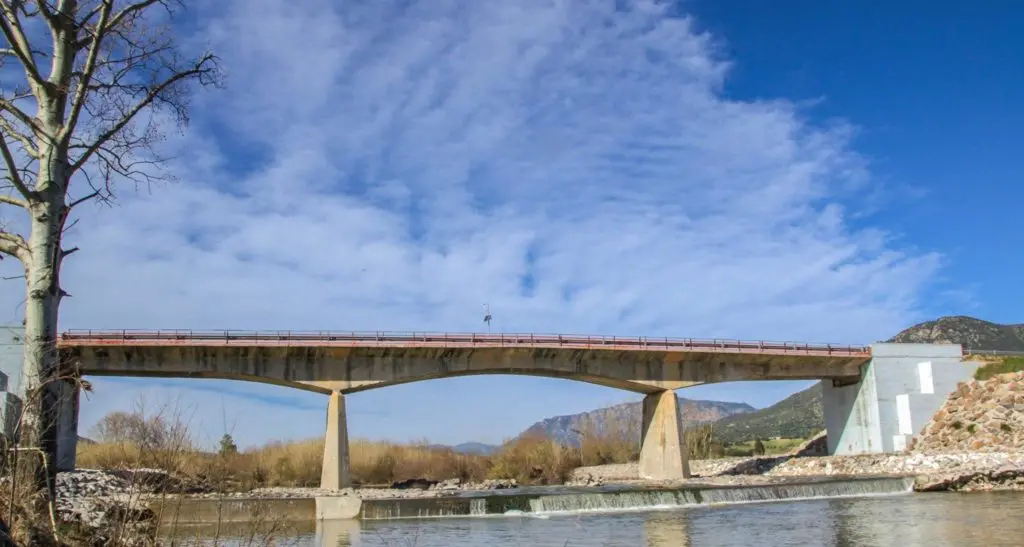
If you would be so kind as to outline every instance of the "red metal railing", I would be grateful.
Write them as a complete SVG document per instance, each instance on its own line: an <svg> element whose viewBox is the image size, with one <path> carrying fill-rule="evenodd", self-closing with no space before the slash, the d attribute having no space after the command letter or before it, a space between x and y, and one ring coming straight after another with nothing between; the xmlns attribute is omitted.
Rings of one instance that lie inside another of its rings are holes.
<svg viewBox="0 0 1024 547"><path fill-rule="evenodd" d="M691 351L706 352L825 355L867 357L871 355L870 346L714 339L561 335L554 334L386 332L223 331L162 330L154 331L126 330L73 330L61 334L58 344L63 347L84 346L297 346L377 347L525 347Z"/></svg>

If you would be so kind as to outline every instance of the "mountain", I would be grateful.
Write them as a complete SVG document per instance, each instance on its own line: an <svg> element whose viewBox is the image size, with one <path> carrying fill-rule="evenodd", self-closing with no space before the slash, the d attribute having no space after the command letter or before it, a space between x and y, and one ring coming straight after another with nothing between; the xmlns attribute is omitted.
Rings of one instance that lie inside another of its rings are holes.
<svg viewBox="0 0 1024 547"><path fill-rule="evenodd" d="M442 450L451 450L458 454L477 455L489 455L494 453L502 448L499 446L476 442L467 442L455 445L431 444L427 445L427 448Z"/></svg>
<svg viewBox="0 0 1024 547"><path fill-rule="evenodd" d="M536 423L519 436L542 435L551 438L558 442L574 446L578 445L579 433L590 427L626 432L639 438L641 420L642 402L631 402L583 413L549 418ZM726 417L752 412L757 410L748 404L701 400L693 400L679 397L680 414L685 424L689 425L716 421Z"/></svg>
<svg viewBox="0 0 1024 547"><path fill-rule="evenodd" d="M680 398L684 424L714 422L716 439L728 443L748 441L757 438L786 437L791 438L806 437L825 428L820 384L796 393L769 407L757 410L748 405L713 401L696 401ZM967 316L948 316L915 325L906 329L887 341L895 343L952 343L976 350L1024 351L1024 324L998 324ZM613 423L639 433L640 403L628 403L580 414L550 418L533 425L523 435L533 433L546 434L561 442L575 443L581 426L589 420L599 425Z"/></svg>
<svg viewBox="0 0 1024 547"><path fill-rule="evenodd" d="M468 442L453 446L452 449L457 453L479 455L489 455L498 451L501 448L498 446L475 442Z"/></svg>
<svg viewBox="0 0 1024 547"><path fill-rule="evenodd" d="M1024 324L999 324L967 316L948 316L915 325L899 333L886 342L905 343L948 343L961 344L965 349L978 350L1024 351Z"/></svg>
<svg viewBox="0 0 1024 547"><path fill-rule="evenodd" d="M720 441L730 443L749 441L759 437L764 438L780 437L787 438L806 438L825 428L822 401L822 393L820 384L816 384L809 388L796 393L771 406L753 412L726 417L714 423L714 437Z"/></svg>
<svg viewBox="0 0 1024 547"><path fill-rule="evenodd" d="M787 437L805 437L824 428L820 385L816 384L809 389L796 393L774 405L755 412L725 418L715 423L715 437L726 442L748 441L756 437L768 438L776 436ZM965 348L979 350L1024 351L1024 324L1002 325L967 316L948 316L909 327L887 341L891 343L947 343L960 344Z"/></svg>

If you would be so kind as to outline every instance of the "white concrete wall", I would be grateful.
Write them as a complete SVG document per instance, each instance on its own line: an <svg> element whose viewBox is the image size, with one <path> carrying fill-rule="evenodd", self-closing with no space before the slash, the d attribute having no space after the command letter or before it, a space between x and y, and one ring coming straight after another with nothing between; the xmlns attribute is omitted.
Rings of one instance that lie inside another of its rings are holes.
<svg viewBox="0 0 1024 547"><path fill-rule="evenodd" d="M0 372L4 377L3 388L0 392L0 433L9 438L14 436L17 423L19 419L22 406L22 371L24 350L22 340L25 331L22 327L0 326Z"/></svg>
<svg viewBox="0 0 1024 547"><path fill-rule="evenodd" d="M948 344L873 344L873 359L867 366L861 382L854 386L833 387L830 379L822 382L824 411L828 437L829 452L834 455L902 451L928 422L956 388L957 383L970 379L978 365L962 359L961 346Z"/></svg>

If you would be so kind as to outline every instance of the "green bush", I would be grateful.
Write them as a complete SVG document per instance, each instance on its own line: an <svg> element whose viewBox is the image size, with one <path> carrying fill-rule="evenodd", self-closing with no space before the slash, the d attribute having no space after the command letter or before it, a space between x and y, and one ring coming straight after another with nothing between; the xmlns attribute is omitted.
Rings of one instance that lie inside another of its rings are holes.
<svg viewBox="0 0 1024 547"><path fill-rule="evenodd" d="M1024 371L1024 357L1012 357L1004 359L1002 362L997 362L984 365L978 368L973 375L975 379L981 381L987 380L997 375L1001 374Z"/></svg>

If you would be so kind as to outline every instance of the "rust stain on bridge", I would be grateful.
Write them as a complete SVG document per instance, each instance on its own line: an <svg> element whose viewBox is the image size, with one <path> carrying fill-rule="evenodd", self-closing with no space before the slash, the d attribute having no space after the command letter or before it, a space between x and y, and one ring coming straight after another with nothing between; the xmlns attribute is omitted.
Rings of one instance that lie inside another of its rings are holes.
<svg viewBox="0 0 1024 547"><path fill-rule="evenodd" d="M757 341L521 334L189 331L70 331L61 336L57 345L85 374L143 376L232 378L286 385L319 391L339 390L349 392L433 378L481 374L520 374L559 377L647 393L702 383L751 379L805 379L832 378L842 381L855 381L871 356L870 347Z"/></svg>

